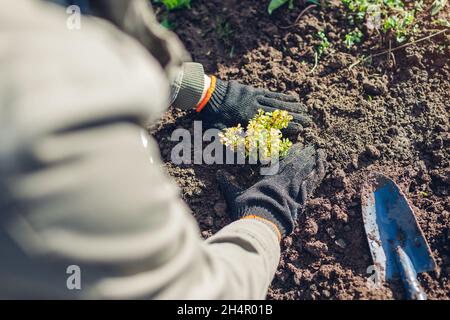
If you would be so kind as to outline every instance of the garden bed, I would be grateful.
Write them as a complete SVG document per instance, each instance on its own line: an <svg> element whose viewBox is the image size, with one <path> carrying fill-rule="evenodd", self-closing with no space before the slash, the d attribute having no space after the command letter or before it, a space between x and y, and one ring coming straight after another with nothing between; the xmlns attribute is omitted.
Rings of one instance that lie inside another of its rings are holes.
<svg viewBox="0 0 450 320"><path fill-rule="evenodd" d="M340 1L331 1L330 6L309 8L293 26L295 20L308 5L297 2L292 10L282 7L269 16L266 3L258 0L227 1L217 0L192 1L192 9L170 12L169 21L196 61L203 64L206 71L223 79L236 79L243 83L298 95L316 122L290 139L326 149L329 166L325 181L309 202L293 234L283 240L281 261L268 294L269 299L380 299L405 298L402 284L390 283L376 290L367 287L367 269L372 263L362 221L360 205L360 187L368 173L375 170L386 173L398 182L416 208L416 215L433 252L439 271L418 275L430 299L450 299L450 220L449 115L450 87L449 50L450 32L443 32L425 16L417 17L420 28L414 39L436 35L415 44L374 57L371 61L359 62L362 56L383 52L388 46L377 37L365 36L361 44L348 49L343 40L350 30ZM226 212L226 204L215 179L215 173L220 168L229 171L244 185L250 185L257 177L257 171L251 166L175 165L170 162L170 150L175 143L169 139L173 130L180 127L192 129L195 113L170 109L159 124L151 130L158 140L167 170L181 188L182 194L198 221L204 237L209 237L230 222ZM315 35L322 30L330 42L330 51L321 56L314 70L315 50L321 41Z"/></svg>

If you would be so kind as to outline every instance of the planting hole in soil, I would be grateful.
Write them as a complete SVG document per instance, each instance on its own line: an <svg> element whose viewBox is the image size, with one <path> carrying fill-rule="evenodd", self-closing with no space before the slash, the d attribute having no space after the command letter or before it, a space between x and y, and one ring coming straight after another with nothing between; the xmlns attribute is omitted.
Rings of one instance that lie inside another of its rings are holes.
<svg viewBox="0 0 450 320"><path fill-rule="evenodd" d="M190 7L169 11L160 5L155 8L164 23L180 36L195 61L203 64L207 72L225 80L234 79L243 83L279 92L297 95L312 117L314 124L288 136L293 143L312 144L327 151L328 168L324 181L308 202L305 211L298 219L294 232L283 240L281 261L268 293L268 299L403 299L406 295L401 281L388 281L376 286L370 286L373 264L361 213L361 190L371 172L381 172L393 179L408 199L436 262L437 270L419 274L418 279L429 299L450 299L450 208L449 187L450 179L449 156L450 145L449 126L450 77L449 58L450 33L448 29L449 4L439 8L435 1L421 1L422 7L418 9L418 1L403 1L405 13L397 17L386 8L379 28L368 25L366 11L352 7L352 1L292 1L268 13L269 1L248 0L210 1L191 1ZM204 238L208 238L230 222L225 201L216 181L216 171L225 169L243 186L250 186L258 177L257 167L249 165L174 164L169 160L174 143L169 139L176 128L192 128L197 114L171 108L151 131L158 141L166 169L180 187L183 199L187 202L199 223Z"/></svg>

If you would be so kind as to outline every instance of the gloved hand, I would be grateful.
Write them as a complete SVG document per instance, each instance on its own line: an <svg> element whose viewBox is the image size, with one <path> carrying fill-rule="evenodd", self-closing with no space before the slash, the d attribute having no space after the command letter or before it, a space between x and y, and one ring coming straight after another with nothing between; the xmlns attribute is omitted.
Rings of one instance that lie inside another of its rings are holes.
<svg viewBox="0 0 450 320"><path fill-rule="evenodd" d="M326 156L323 150L316 151L312 145L302 149L300 144L295 144L291 148L287 156L280 161L278 174L265 177L245 191L231 181L230 176L222 170L217 173L217 178L228 205L230 215L233 220L249 218L255 218L266 221L276 227L280 238L291 233L298 215L304 208L307 199L319 185L324 178L326 167Z"/></svg>
<svg viewBox="0 0 450 320"><path fill-rule="evenodd" d="M269 112L278 109L287 111L294 117L287 129L291 132L296 132L304 126L308 126L311 122L311 119L307 113L306 108L299 103L297 98L293 96L272 92L268 90L255 88L245 85L240 84L236 81L223 81L216 79L214 90L206 105L199 111L205 127L212 127L220 129L233 126L239 123L245 125L256 114L259 109Z"/></svg>

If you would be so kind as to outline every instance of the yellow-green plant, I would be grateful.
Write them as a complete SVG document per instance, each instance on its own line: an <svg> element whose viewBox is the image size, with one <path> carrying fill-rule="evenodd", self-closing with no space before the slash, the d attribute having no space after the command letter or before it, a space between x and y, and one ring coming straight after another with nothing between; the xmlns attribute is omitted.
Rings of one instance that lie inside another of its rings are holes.
<svg viewBox="0 0 450 320"><path fill-rule="evenodd" d="M289 139L283 138L281 130L287 127L292 118L287 111L277 110L270 112L265 112L260 109L256 115L250 120L245 130L240 124L234 127L224 129L219 135L221 143L233 151L238 152L245 152L245 156L255 160L259 159L262 162L269 162L276 157L284 158L292 145L292 143Z"/></svg>

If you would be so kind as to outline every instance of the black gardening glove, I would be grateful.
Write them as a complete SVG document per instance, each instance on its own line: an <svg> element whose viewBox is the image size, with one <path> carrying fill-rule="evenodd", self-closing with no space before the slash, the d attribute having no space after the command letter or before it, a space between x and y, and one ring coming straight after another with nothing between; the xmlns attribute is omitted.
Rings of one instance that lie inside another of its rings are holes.
<svg viewBox="0 0 450 320"><path fill-rule="evenodd" d="M293 231L294 223L298 215L304 208L307 198L311 195L321 182L325 175L326 165L325 154L323 150L316 151L312 145L302 149L300 144L294 144L286 157L280 161L279 172L275 175L265 177L245 191L231 181L229 175L222 171L218 171L218 180L222 191L226 199L231 217L234 220L241 219L251 215L254 215L269 221L276 225L282 236L288 235Z"/></svg>
<svg viewBox="0 0 450 320"><path fill-rule="evenodd" d="M236 81L222 81L217 79L215 88L210 99L203 109L200 111L200 115L206 127L212 127L220 129L237 125L239 123L244 126L257 112L259 108L267 112L278 109L287 111L293 116L293 120L289 124L288 131L292 132L296 132L304 126L307 126L312 122L304 106L299 103L297 98L293 96L272 92L268 90L255 88L245 85L240 84Z"/></svg>

